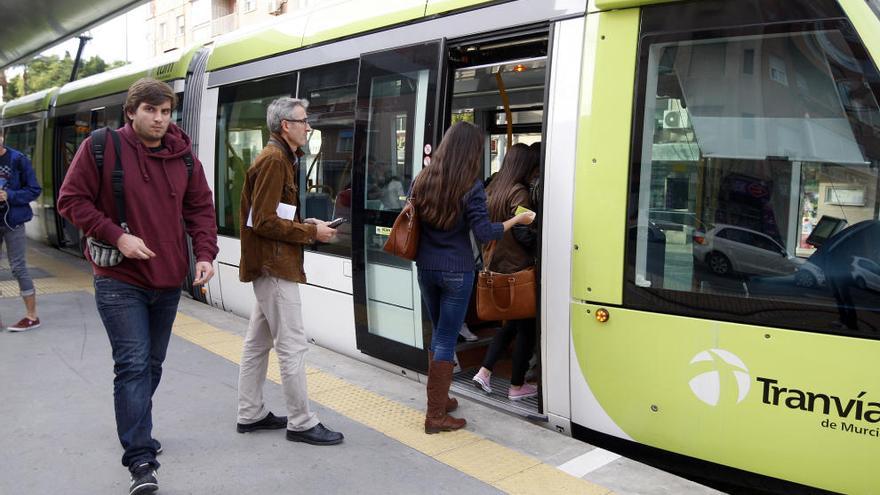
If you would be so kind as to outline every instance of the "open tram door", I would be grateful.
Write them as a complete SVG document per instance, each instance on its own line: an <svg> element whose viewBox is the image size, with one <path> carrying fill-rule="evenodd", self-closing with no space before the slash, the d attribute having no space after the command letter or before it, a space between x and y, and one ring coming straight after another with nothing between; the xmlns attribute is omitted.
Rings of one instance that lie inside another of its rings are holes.
<svg viewBox="0 0 880 495"><path fill-rule="evenodd" d="M445 59L445 41L438 40L364 55L360 58L355 129L351 201L353 285L357 348L366 354L424 374L427 370L427 347L430 342L430 322L424 320L415 263L389 255L382 249L395 219L402 208L412 181L427 161L440 138L438 95L442 94L443 66Z"/></svg>

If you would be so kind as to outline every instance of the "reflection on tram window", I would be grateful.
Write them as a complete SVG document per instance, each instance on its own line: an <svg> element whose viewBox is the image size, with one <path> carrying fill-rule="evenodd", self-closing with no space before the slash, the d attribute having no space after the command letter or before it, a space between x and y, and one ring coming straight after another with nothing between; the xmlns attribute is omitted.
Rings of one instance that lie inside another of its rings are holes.
<svg viewBox="0 0 880 495"><path fill-rule="evenodd" d="M368 138L366 160L365 209L377 211L385 210L398 211L402 209L412 179L416 171L422 168L424 129L423 101L428 90L428 70L412 72L374 78L372 82Z"/></svg>
<svg viewBox="0 0 880 495"><path fill-rule="evenodd" d="M307 146L303 150L306 154L302 157L300 171L300 183L305 185L300 189L300 201L304 218L314 217L325 221L341 217L351 220L351 185L353 142L358 62L353 60L307 70L301 73L299 95L309 101L308 115L312 129ZM331 244L315 244L309 248L316 251L351 257L351 221L338 227L336 237Z"/></svg>
<svg viewBox="0 0 880 495"><path fill-rule="evenodd" d="M269 133L266 123L266 111L270 103L277 98L284 96L292 96L296 86L296 77L289 75L264 80L220 88L216 145L215 204L217 217L218 233L236 238L240 236L240 198L247 170L268 141Z"/></svg>
<svg viewBox="0 0 880 495"><path fill-rule="evenodd" d="M11 126L4 129L5 137L5 145L19 151L29 158L33 162L36 143L36 138L37 126L35 122L25 124Z"/></svg>
<svg viewBox="0 0 880 495"><path fill-rule="evenodd" d="M877 289L880 242L878 167L880 163L880 109L868 82L876 75L862 73L869 65L840 30L830 30L652 43L647 58L647 78L640 167L633 178L634 231L629 240L636 244L630 282L638 287L816 305L839 311L838 321L827 321L827 328L862 329L859 314L880 311ZM652 236L653 228L663 232Z"/></svg>

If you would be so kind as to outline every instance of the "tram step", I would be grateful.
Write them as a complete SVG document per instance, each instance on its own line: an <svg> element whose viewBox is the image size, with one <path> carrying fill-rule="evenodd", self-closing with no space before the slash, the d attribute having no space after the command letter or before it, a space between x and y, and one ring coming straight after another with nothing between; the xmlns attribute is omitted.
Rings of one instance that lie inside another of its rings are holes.
<svg viewBox="0 0 880 495"><path fill-rule="evenodd" d="M476 387L471 379L479 368L470 368L456 373L453 378L452 389L455 393L500 409L535 420L546 420L545 416L540 413L538 396L516 401L510 400L507 395L510 384L509 379L493 375L491 379L492 393L487 395L482 389Z"/></svg>

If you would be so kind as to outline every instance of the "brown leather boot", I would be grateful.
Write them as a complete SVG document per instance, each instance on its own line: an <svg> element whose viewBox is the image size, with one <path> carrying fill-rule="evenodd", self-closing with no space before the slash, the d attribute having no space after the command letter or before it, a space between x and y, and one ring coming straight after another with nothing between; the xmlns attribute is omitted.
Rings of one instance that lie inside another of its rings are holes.
<svg viewBox="0 0 880 495"><path fill-rule="evenodd" d="M459 404L456 398L447 396L447 401L445 407L445 411L448 413L456 410ZM433 352L429 351L429 374L430 376L431 363L433 363Z"/></svg>
<svg viewBox="0 0 880 495"><path fill-rule="evenodd" d="M445 361L432 361L429 366L429 371L427 387L427 409L425 423L425 432L429 434L445 431L453 431L463 428L466 424L466 420L449 416L446 412L446 406L448 398L448 391L451 383L454 363Z"/></svg>

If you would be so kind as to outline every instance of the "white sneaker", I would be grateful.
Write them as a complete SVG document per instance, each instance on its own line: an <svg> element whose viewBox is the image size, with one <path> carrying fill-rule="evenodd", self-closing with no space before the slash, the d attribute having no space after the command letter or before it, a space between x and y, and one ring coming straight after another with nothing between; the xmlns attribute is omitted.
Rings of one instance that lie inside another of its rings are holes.
<svg viewBox="0 0 880 495"><path fill-rule="evenodd" d="M466 323L463 323L460 331L460 335L466 340L464 341L473 342L479 340L479 337L470 331L470 330Z"/></svg>

